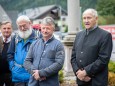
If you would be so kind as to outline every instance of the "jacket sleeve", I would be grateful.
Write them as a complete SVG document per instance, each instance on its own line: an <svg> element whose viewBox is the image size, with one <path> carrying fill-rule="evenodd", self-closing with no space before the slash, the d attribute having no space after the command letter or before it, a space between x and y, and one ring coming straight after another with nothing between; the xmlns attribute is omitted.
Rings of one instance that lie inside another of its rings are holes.
<svg viewBox="0 0 115 86"><path fill-rule="evenodd" d="M58 71L62 69L65 57L65 54L63 45L61 43L57 45L59 46L55 47L58 49L56 49L55 62L51 65L48 67L47 67L44 69L39 70L39 73L40 77L48 77L54 74L60 72Z"/></svg>
<svg viewBox="0 0 115 86"><path fill-rule="evenodd" d="M7 53L7 59L9 63L9 67L11 71L14 66L14 59L15 47L15 36L13 36L13 38L11 40Z"/></svg>
<svg viewBox="0 0 115 86"><path fill-rule="evenodd" d="M95 74L99 73L102 69L107 67L108 65L109 60L111 56L112 48L112 37L110 33L106 35L103 39L101 43L98 56L99 56L97 60L84 68L86 70L87 74L88 75L92 77L96 75Z"/></svg>
<svg viewBox="0 0 115 86"><path fill-rule="evenodd" d="M33 49L35 42L33 42L30 46L29 50L26 57L24 61L23 67L31 74L33 74L32 69L33 71L32 67L33 69Z"/></svg>
<svg viewBox="0 0 115 86"><path fill-rule="evenodd" d="M76 75L77 70L79 69L77 64L76 57L76 47L75 47L77 39L77 34L74 42L73 45L73 46L71 58L71 63L73 70L74 74Z"/></svg>

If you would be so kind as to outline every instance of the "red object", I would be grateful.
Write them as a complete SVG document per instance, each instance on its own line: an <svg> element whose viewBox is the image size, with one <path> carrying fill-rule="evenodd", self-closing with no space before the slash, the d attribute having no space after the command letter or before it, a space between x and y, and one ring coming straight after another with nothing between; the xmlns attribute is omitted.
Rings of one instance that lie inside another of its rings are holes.
<svg viewBox="0 0 115 86"><path fill-rule="evenodd" d="M104 26L98 26L101 28L111 33L112 35L112 39L115 40L115 25L110 25L112 26L106 25Z"/></svg>
<svg viewBox="0 0 115 86"><path fill-rule="evenodd" d="M33 24L33 27L32 25L33 29L41 31L41 25L39 24Z"/></svg>

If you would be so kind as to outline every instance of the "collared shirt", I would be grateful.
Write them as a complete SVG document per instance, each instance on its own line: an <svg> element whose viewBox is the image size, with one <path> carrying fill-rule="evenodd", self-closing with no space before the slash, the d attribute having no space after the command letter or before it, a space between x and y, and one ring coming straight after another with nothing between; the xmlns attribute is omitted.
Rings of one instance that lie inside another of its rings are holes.
<svg viewBox="0 0 115 86"><path fill-rule="evenodd" d="M9 43L11 41L11 37L12 36L8 37L6 43ZM2 34L3 42L5 42L5 38Z"/></svg>
<svg viewBox="0 0 115 86"><path fill-rule="evenodd" d="M86 29L86 35L88 35L90 31L92 31L97 28L97 25L96 25L91 29Z"/></svg>
<svg viewBox="0 0 115 86"><path fill-rule="evenodd" d="M45 44L51 39L54 37L53 35L46 41L42 38L43 39Z"/></svg>

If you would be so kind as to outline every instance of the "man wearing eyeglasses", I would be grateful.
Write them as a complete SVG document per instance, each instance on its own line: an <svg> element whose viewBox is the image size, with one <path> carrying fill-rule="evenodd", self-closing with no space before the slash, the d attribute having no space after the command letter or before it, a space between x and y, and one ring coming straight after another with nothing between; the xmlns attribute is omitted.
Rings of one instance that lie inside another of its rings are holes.
<svg viewBox="0 0 115 86"><path fill-rule="evenodd" d="M13 81L15 86L29 86L27 85L30 77L30 75L25 69L23 66L23 63L26 57L26 55L32 42L35 41L37 36L36 35L32 28L32 25L30 20L27 16L24 15L20 16L17 18L16 24L17 22L18 32L14 37L11 42L8 52L8 59L10 67L10 69L12 73L12 81Z"/></svg>

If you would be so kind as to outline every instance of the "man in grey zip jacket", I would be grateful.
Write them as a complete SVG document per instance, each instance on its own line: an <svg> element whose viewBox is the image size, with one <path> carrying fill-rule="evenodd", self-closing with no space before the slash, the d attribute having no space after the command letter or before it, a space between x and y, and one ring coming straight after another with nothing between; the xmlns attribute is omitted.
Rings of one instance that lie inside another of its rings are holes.
<svg viewBox="0 0 115 86"><path fill-rule="evenodd" d="M55 25L54 21L51 17L47 17L43 19L41 28L41 32L43 37L34 42L30 47L29 51L25 60L24 65L25 69L30 73L31 73L31 76L29 81L28 86L59 86L59 84L58 75L59 69L60 71L63 66L65 56L64 49L64 48L62 44L59 40L55 39L55 36L54 38L53 33L55 29Z"/></svg>

